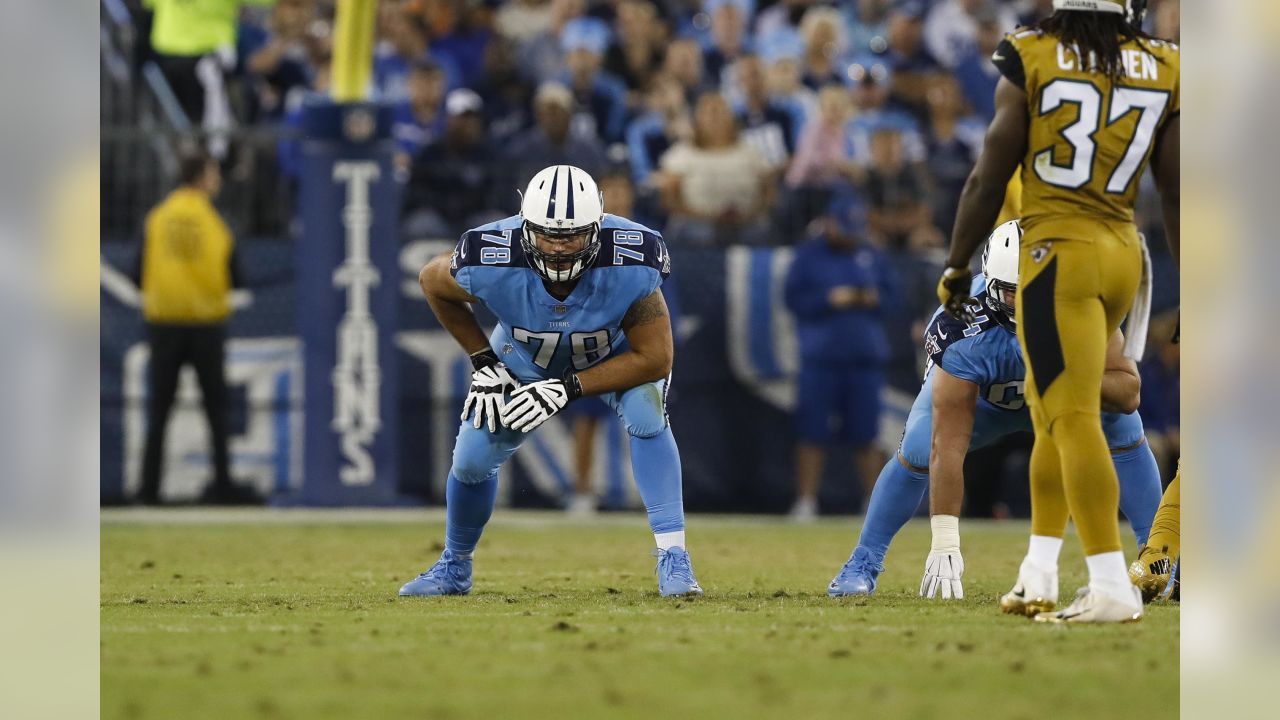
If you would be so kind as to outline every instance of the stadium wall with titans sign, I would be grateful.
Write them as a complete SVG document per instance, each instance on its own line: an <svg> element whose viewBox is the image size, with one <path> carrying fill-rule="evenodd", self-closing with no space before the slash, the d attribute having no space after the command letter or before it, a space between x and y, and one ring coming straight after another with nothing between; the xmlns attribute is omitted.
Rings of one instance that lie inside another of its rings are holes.
<svg viewBox="0 0 1280 720"><path fill-rule="evenodd" d="M316 360L299 338L295 292L300 272L295 248L281 241L248 239L241 246L249 294L230 322L227 367L231 393L233 475L287 504L440 504L470 367L464 353L435 321L417 285L417 272L431 256L452 248L451 240L403 243L398 254L398 329L380 328L394 337L398 392L395 466L394 491L390 499L349 500L307 487L305 435L305 367ZM694 511L780 511L791 501L792 409L797 358L793 319L782 303L782 282L791 258L789 249L731 248L673 251L673 275L665 289L673 313L677 347L669 407L683 462L686 504ZM136 250L125 243L103 243L101 363L101 492L104 503L117 502L137 490L140 451L145 433L145 376L148 357L135 289L120 270L133 263ZM556 506L572 484L572 448L569 424L558 416L534 434L502 471L501 502L513 506ZM174 502L192 501L211 476L204 426L194 376L184 376L169 436L163 497ZM639 501L630 474L624 431L610 420L597 432L595 483L607 507L634 507ZM880 434L887 453L895 446L918 381L914 344L905 329ZM834 454L823 501L834 510L855 511L858 497L853 471ZM908 329L910 319L900 318L891 325Z"/></svg>

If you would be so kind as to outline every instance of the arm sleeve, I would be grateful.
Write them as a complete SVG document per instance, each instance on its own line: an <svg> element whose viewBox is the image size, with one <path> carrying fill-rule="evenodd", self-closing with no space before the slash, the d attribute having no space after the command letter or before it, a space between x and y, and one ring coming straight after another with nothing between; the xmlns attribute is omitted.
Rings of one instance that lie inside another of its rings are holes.
<svg viewBox="0 0 1280 720"><path fill-rule="evenodd" d="M992 57L993 62L1004 77L1021 89L1026 90L1026 78L1024 65L1019 51L1010 39L1007 37L1001 41Z"/></svg>
<svg viewBox="0 0 1280 720"><path fill-rule="evenodd" d="M977 343L977 338L965 338L954 343L943 349L935 359L935 363L950 374L960 379L982 385L986 375L974 351Z"/></svg>
<svg viewBox="0 0 1280 720"><path fill-rule="evenodd" d="M451 274L462 289L473 296L478 296L473 288L472 275L473 268L464 261L470 249L469 244L471 233L464 233L456 246L451 259L450 270ZM477 248L474 252L480 252Z"/></svg>

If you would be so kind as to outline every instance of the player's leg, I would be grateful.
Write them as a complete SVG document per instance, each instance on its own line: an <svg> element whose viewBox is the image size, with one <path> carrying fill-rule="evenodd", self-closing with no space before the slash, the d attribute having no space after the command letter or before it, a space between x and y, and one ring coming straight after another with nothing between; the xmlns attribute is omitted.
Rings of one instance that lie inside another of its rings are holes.
<svg viewBox="0 0 1280 720"><path fill-rule="evenodd" d="M846 564L828 586L830 596L867 595L874 592L878 575L884 571L883 561L891 541L917 510L929 484L928 469L931 428L931 403L929 394L922 390L908 418L898 453L887 461L880 473L873 489L858 543Z"/></svg>
<svg viewBox="0 0 1280 720"><path fill-rule="evenodd" d="M1147 442L1140 442L1135 447L1112 451L1112 460L1118 476L1120 493L1119 502L1121 511L1129 521L1139 548L1146 544L1157 509L1160 505L1161 487L1159 469L1152 451Z"/></svg>
<svg viewBox="0 0 1280 720"><path fill-rule="evenodd" d="M633 472L646 511L657 549L660 593L665 596L676 595L701 594L702 590L695 579L685 544L685 524L682 490L682 468L678 450L666 413L666 397L667 379L638 386L623 393L613 393L602 398L616 410L628 432Z"/></svg>
<svg viewBox="0 0 1280 720"><path fill-rule="evenodd" d="M1136 240L1114 235L1100 235L1094 242L1058 241L1051 243L1024 242L1024 260L1030 254L1019 290L1019 336L1029 368L1027 390L1038 438L1047 434L1056 448L1067 506L1080 534L1089 570L1089 592L1055 617L1060 620L1118 621L1141 617L1140 600L1128 579L1116 517L1119 501L1118 479L1098 417L1106 342L1124 315L1117 308L1127 309L1137 288L1142 259ZM1038 463L1033 455L1032 475L1043 471L1039 464L1053 464L1046 458Z"/></svg>
<svg viewBox="0 0 1280 720"><path fill-rule="evenodd" d="M1047 431L1047 423L1033 405L1030 409L1035 438L1030 460L1030 494L1032 514L1032 530L1027 553L1019 568L1018 578L1012 590L1001 598L1000 605L1003 612L1031 616L1056 608L1058 599L1058 560L1069 516L1062 475L1061 459L1052 435ZM1028 369L1027 388L1031 386L1032 380Z"/></svg>
<svg viewBox="0 0 1280 720"><path fill-rule="evenodd" d="M878 443L879 423L882 410L882 394L884 386L884 374L877 366L851 368L847 378L848 392L844 400L844 411L843 424L845 440L854 447L854 464L863 488L862 507L865 513L885 459Z"/></svg>
<svg viewBox="0 0 1280 720"><path fill-rule="evenodd" d="M166 430L176 393L181 365L181 329L170 327L149 325L147 329L150 353L147 371L148 390L147 405L147 429L141 473L141 485L137 498L142 503L153 504L159 502Z"/></svg>
<svg viewBox="0 0 1280 720"><path fill-rule="evenodd" d="M455 445L452 464L446 484L446 547L439 561L400 589L401 596L465 594L471 590L472 556L494 507L498 482L498 469L520 445L526 435L500 426L497 432L491 434L486 427L476 429L470 421L463 421Z"/></svg>
<svg viewBox="0 0 1280 720"><path fill-rule="evenodd" d="M1155 515L1150 535L1135 561L1129 568L1130 579L1142 594L1144 602L1148 602L1164 591L1169 584L1171 574L1180 554L1180 466L1164 494Z"/></svg>

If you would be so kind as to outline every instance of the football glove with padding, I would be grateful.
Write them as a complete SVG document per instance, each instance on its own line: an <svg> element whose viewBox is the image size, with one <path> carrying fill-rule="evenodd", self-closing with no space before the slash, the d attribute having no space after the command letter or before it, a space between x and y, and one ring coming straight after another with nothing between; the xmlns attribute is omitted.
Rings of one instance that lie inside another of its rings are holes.
<svg viewBox="0 0 1280 720"><path fill-rule="evenodd" d="M466 421L474 412L473 425L477 430L487 423L489 432L496 432L499 415L506 393L513 391L520 386L519 381L512 375L507 367L499 361L493 351L487 349L471 356L474 369L470 387L464 403L461 420Z"/></svg>
<svg viewBox="0 0 1280 720"><path fill-rule="evenodd" d="M969 304L970 298L970 286L972 279L968 268L946 267L937 287L937 294L940 302L946 312L956 318L967 323L972 323L974 319L973 311Z"/></svg>
<svg viewBox="0 0 1280 720"><path fill-rule="evenodd" d="M522 432L531 432L561 410L572 400L581 395L581 388L575 376L571 375L563 380L544 380L519 387L512 393L509 401L502 407L500 416L503 424L510 429Z"/></svg>
<svg viewBox="0 0 1280 720"><path fill-rule="evenodd" d="M920 597L933 598L938 595L943 599L963 599L964 595L961 579L964 569L964 564L962 555L958 552L932 552L928 555L919 592Z"/></svg>

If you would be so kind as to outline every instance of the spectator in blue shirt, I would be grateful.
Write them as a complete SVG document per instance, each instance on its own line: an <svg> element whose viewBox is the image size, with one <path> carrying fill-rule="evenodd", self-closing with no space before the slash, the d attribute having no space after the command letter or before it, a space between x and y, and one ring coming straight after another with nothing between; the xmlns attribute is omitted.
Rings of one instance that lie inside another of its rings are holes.
<svg viewBox="0 0 1280 720"><path fill-rule="evenodd" d="M769 95L764 65L757 55L744 55L735 64L735 73L741 100L734 107L745 141L755 147L768 164L780 172L785 170L790 159L794 152L802 122L797 108L772 100Z"/></svg>
<svg viewBox="0 0 1280 720"><path fill-rule="evenodd" d="M891 104L914 114L922 124L928 115L925 97L930 76L941 70L941 66L925 46L923 34L924 19L929 5L923 0L903 0L891 11L888 32L888 51L884 57L894 71L890 97Z"/></svg>
<svg viewBox="0 0 1280 720"><path fill-rule="evenodd" d="M704 6L706 13L710 16L711 46L704 51L704 65L707 78L713 83L722 86L729 85L726 71L740 56L749 50L749 39L747 35L747 24L753 9L749 0L706 0Z"/></svg>
<svg viewBox="0 0 1280 720"><path fill-rule="evenodd" d="M1000 74L991 58L1004 34L998 14L983 10L976 15L977 31L974 47L961 57L954 71L955 78L959 82L963 95L978 116L989 124L994 117L994 93Z"/></svg>
<svg viewBox="0 0 1280 720"><path fill-rule="evenodd" d="M559 39L566 56L567 71L560 79L572 90L578 109L574 118L574 135L598 137L606 144L622 141L626 118L626 86L617 78L601 69L603 55L609 44L609 27L597 18L577 18L566 24Z"/></svg>
<svg viewBox="0 0 1280 720"><path fill-rule="evenodd" d="M868 53L884 53L888 47L888 18L892 0L853 0L845 5L844 13L846 29L850 52L855 54Z"/></svg>
<svg viewBox="0 0 1280 720"><path fill-rule="evenodd" d="M801 361L797 386L795 475L797 494L791 517L806 521L816 516L819 487L827 445L838 440L853 445L855 464L864 488L864 504L884 460L876 444L889 345L883 322L885 309L897 304L896 282L882 253L866 242L867 206L855 193L846 193L833 203L827 215L819 220L820 234L797 247L785 284L785 303L795 316Z"/></svg>
<svg viewBox="0 0 1280 720"><path fill-rule="evenodd" d="M465 87L449 92L445 104L446 125L441 141L425 147L413 160L411 176L404 193L403 210L405 235L416 237L456 238L469 227L476 227L501 218L505 213L495 209L501 204L497 192L509 192L497 176L497 157L486 137L483 119L483 103L479 95Z"/></svg>
<svg viewBox="0 0 1280 720"><path fill-rule="evenodd" d="M446 90L446 81L443 69L433 61L425 58L416 61L407 82L407 99L393 109L392 132L398 148L396 163L397 170L407 172L412 159L425 147L439 140L444 130L445 118L443 106Z"/></svg>
<svg viewBox="0 0 1280 720"><path fill-rule="evenodd" d="M658 167L661 157L673 145L692 136L690 110L685 98L683 87L675 77L662 72L653 79L646 97L647 111L629 123L626 132L626 141L634 185L643 196L656 190L651 181L653 173Z"/></svg>
<svg viewBox="0 0 1280 720"><path fill-rule="evenodd" d="M430 53L427 30L420 16L401 8L390 12L386 19L385 38L375 50L372 72L377 99L386 102L395 103L407 100L409 78L416 64L424 60L430 60L444 72L446 89L460 86L461 75L450 57Z"/></svg>
<svg viewBox="0 0 1280 720"><path fill-rule="evenodd" d="M926 146L920 124L915 116L889 104L889 89L895 80L891 65L882 58L871 54L854 58L847 69L846 76L850 85L855 108L854 117L846 127L846 140L849 144L848 154L856 165L866 168L872 163L872 136L879 129L889 127L900 132L904 161L913 166L926 161Z"/></svg>
<svg viewBox="0 0 1280 720"><path fill-rule="evenodd" d="M504 154L513 176L505 187L525 187L539 170L552 165L564 164L576 166L594 175L605 165L606 159L604 148L596 138L577 136L569 131L574 104L571 92L561 83L549 82L539 87L534 99L535 126L514 138Z"/></svg>

